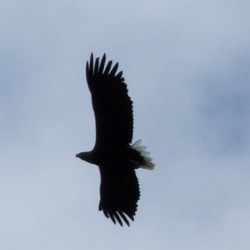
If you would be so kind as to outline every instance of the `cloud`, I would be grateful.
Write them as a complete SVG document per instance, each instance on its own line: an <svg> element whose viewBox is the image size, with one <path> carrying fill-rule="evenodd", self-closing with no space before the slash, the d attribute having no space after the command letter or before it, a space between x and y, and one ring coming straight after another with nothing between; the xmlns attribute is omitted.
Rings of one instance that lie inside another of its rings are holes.
<svg viewBox="0 0 250 250"><path fill-rule="evenodd" d="M249 3L245 1L146 1L142 2L116 1L107 2L103 1L48 1L38 2L13 0L1 4L1 15L0 80L1 84L0 103L0 149L1 153L0 184L1 215L0 238L3 249L118 249L212 249L247 248L249 241L247 234L249 203L249 89ZM106 219L97 209L99 200L99 174L96 167L77 161L73 155L83 150L91 149L95 139L95 127L90 95L85 83L84 66L92 51L97 57L106 52L108 58L118 62L127 82L129 91L134 103L135 125L134 140L142 138L143 144L147 145L157 167L153 172L137 171L142 193L135 221L130 228L119 228Z"/></svg>

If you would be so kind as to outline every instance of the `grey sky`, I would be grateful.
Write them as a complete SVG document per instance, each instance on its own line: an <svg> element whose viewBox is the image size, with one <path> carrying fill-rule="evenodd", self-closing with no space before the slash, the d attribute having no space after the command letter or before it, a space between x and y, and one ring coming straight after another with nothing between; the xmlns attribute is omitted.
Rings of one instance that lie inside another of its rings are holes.
<svg viewBox="0 0 250 250"><path fill-rule="evenodd" d="M166 1L46 1L0 1L0 4L0 150L0 235L1 249L12 250L33 250L56 249L60 250L105 249L219 250L250 249L249 229L250 225L250 97L250 52L249 1L188 1L184 0ZM84 68L91 52L100 57L105 52L109 60L118 61L134 103L134 140L141 138L153 157L157 168L153 171L138 170L137 174L142 192L137 214L130 228L115 226L98 211L100 177L98 168L75 159L75 153L91 149L95 140L95 127L90 95L86 84Z"/></svg>

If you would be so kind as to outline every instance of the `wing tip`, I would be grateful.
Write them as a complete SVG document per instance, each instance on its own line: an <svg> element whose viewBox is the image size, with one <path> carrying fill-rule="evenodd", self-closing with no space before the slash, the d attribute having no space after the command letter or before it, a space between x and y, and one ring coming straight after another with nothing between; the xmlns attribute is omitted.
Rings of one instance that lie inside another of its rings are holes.
<svg viewBox="0 0 250 250"><path fill-rule="evenodd" d="M123 226L124 222L129 228L130 226L129 218L132 221L134 221L134 216L137 209L132 213L127 212L120 209L107 209L103 208L101 201L100 201L98 209L100 210L98 211L103 211L103 213L105 216L105 217L109 219L109 217L116 226L116 223L117 221L120 226Z"/></svg>
<svg viewBox="0 0 250 250"><path fill-rule="evenodd" d="M117 61L113 67L112 66L113 61L111 60L106 63L106 53L103 53L100 64L99 65L100 57L96 57L98 58L94 59L94 54L95 53L91 52L89 62L87 59L86 64L86 74L92 76L97 73L101 74L108 75L111 77L115 77L120 80L125 81L124 77L122 76L123 74L123 72L121 71L116 74L117 71L119 66L119 64Z"/></svg>

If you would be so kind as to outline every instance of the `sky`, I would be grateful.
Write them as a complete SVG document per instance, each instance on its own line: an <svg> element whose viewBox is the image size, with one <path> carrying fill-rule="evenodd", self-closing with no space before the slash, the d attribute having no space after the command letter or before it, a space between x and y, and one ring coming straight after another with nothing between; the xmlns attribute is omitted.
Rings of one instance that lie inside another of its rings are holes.
<svg viewBox="0 0 250 250"><path fill-rule="evenodd" d="M206 0L202 1L186 0L91 1L47 0L42 1L26 0L1 1L0 2L0 219L0 234L1 250L45 250L122 249L197 250L250 250L249 230L250 226L250 49L250 2L245 0ZM92 149L95 141L95 125L90 96L85 77L85 65L92 51L97 56L107 55L107 59L119 63L119 69L123 71L134 106L134 141L141 138L153 157L156 167L153 171L137 170L141 191L141 195L135 220L130 227L115 225L98 211L100 175L97 167L75 158L76 153Z"/></svg>

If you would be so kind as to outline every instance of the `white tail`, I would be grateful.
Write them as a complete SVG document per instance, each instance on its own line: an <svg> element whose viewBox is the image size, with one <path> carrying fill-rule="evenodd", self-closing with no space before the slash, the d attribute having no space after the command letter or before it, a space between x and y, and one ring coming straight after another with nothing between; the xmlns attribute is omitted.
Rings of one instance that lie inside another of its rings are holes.
<svg viewBox="0 0 250 250"><path fill-rule="evenodd" d="M146 146L142 146L141 143L141 139L138 140L131 145L132 148L140 152L141 156L144 158L145 162L145 164L139 167L150 170L154 169L155 166L153 162L151 161L153 160L149 155L151 154L147 151L146 150Z"/></svg>

